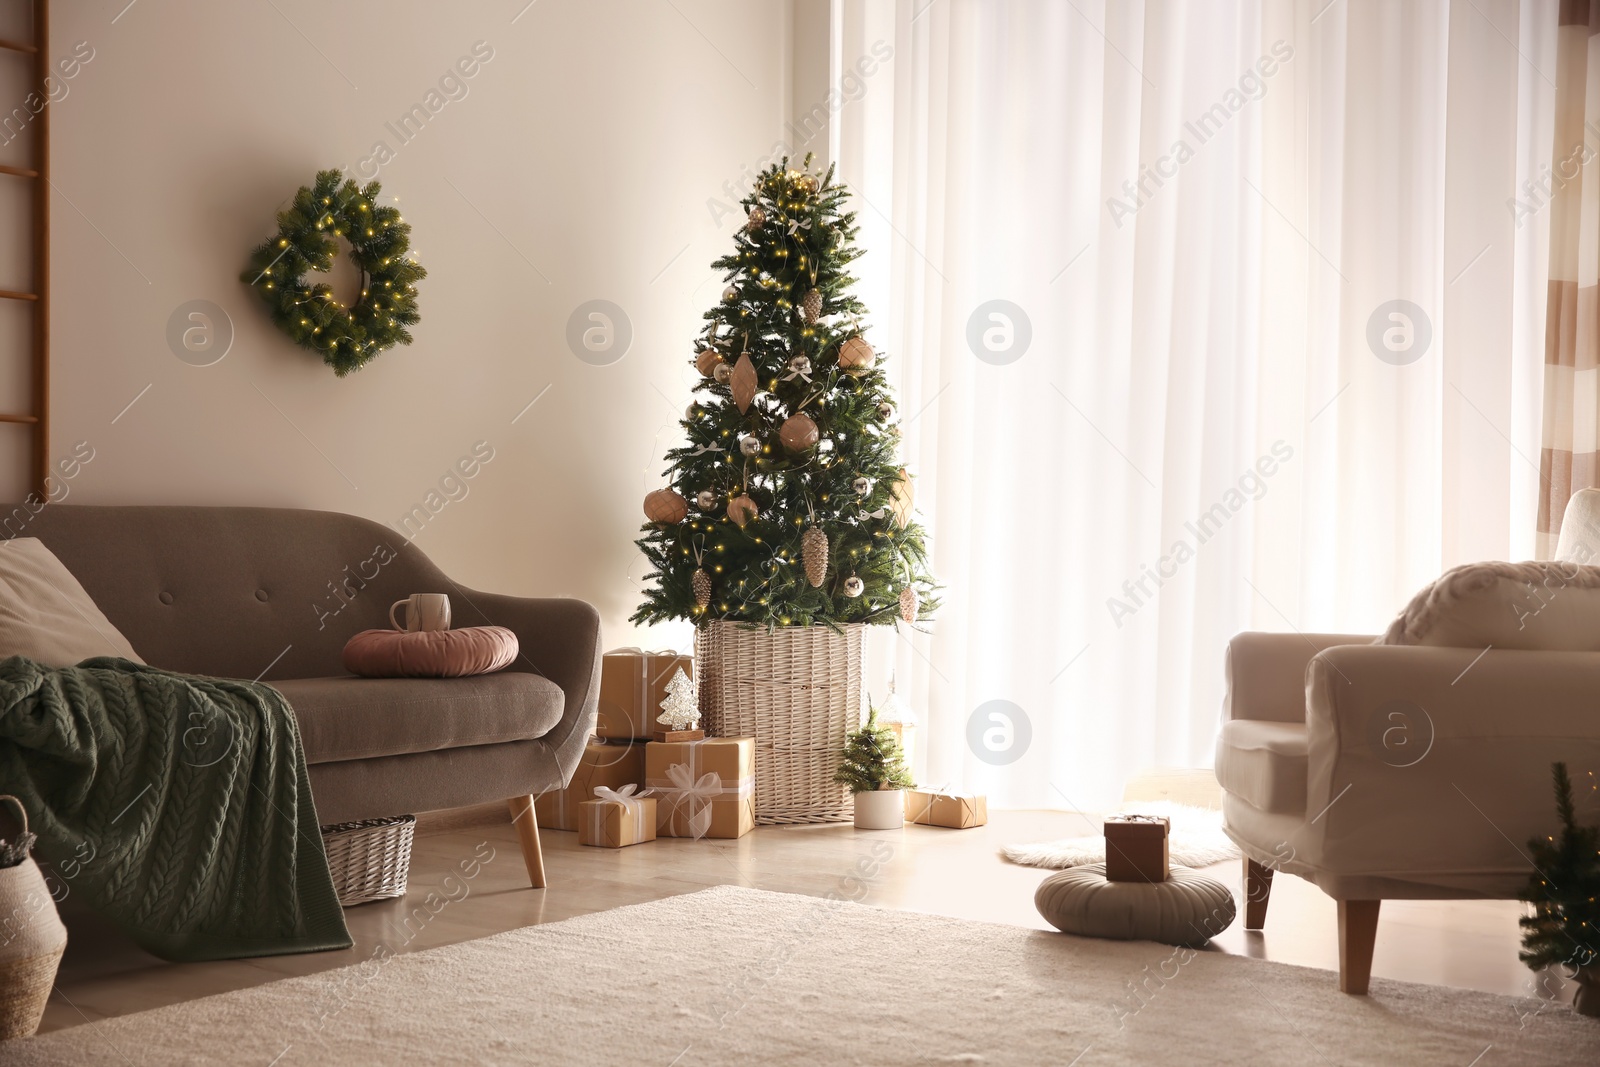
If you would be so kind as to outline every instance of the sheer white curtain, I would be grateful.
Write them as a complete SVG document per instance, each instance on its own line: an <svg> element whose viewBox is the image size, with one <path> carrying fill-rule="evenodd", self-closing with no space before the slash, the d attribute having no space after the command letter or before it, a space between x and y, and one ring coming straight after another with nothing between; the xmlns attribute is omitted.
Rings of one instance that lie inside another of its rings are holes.
<svg viewBox="0 0 1600 1067"><path fill-rule="evenodd" d="M833 127L832 155L859 197L864 295L900 386L906 447L946 603L931 632L883 642L905 698L923 717L916 763L924 781L964 783L1009 806L1088 806L1113 801L1140 768L1209 765L1228 636L1243 628L1374 631L1443 567L1467 560L1531 555L1536 502L1545 213L1516 220L1508 202L1548 158L1554 2L1157 3L834 0L834 80L848 100ZM862 79L858 63L893 52L883 71Z"/></svg>

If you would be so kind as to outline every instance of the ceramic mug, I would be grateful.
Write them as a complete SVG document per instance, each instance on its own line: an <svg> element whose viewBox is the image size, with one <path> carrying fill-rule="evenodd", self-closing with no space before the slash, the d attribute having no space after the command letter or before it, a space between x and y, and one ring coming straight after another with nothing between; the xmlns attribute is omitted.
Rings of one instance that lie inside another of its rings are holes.
<svg viewBox="0 0 1600 1067"><path fill-rule="evenodd" d="M448 595L439 593L417 593L392 604L388 618L395 629L407 632L424 632L449 630L451 621L451 609ZM397 613L404 607L404 623L397 617Z"/></svg>

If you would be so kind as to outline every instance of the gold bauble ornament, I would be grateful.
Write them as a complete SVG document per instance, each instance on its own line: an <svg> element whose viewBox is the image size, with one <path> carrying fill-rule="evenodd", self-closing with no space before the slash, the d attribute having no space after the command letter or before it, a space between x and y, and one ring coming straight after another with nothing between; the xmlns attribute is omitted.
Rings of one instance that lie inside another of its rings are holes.
<svg viewBox="0 0 1600 1067"><path fill-rule="evenodd" d="M806 194L815 193L818 189L818 181L812 174L801 172L790 172L795 187Z"/></svg>
<svg viewBox="0 0 1600 1067"><path fill-rule="evenodd" d="M855 336L842 342L838 351L838 365L843 372L852 375L861 375L870 370L875 362L875 354L871 344L861 337Z"/></svg>
<svg viewBox="0 0 1600 1067"><path fill-rule="evenodd" d="M897 524L902 528L906 527L911 520L913 509L913 489L911 477L908 471L902 467L891 487L889 506Z"/></svg>
<svg viewBox="0 0 1600 1067"><path fill-rule="evenodd" d="M688 505L684 498L673 489L659 489L647 494L644 503L644 511L648 520L654 523L665 524L672 524L680 522L688 515Z"/></svg>
<svg viewBox="0 0 1600 1067"><path fill-rule="evenodd" d="M712 377L717 367L723 365L725 361L720 353L715 348L707 347L699 352L696 358L696 366L699 373L705 377Z"/></svg>
<svg viewBox="0 0 1600 1067"><path fill-rule="evenodd" d="M691 585L694 598L697 605L700 609L705 609L710 602L712 590L712 582L709 574L702 568L697 567L693 572L691 578Z"/></svg>
<svg viewBox="0 0 1600 1067"><path fill-rule="evenodd" d="M815 323L820 316L823 304L823 298L820 290L813 288L804 293L801 303L801 308L804 319L808 324Z"/></svg>
<svg viewBox="0 0 1600 1067"><path fill-rule="evenodd" d="M742 354L732 369L729 381L732 397L741 414L746 413L756 394L758 385L757 374L747 352Z"/></svg>
<svg viewBox="0 0 1600 1067"><path fill-rule="evenodd" d="M733 302L737 300L739 294L737 288L732 285L728 285L724 290L722 294L722 299L727 302Z"/></svg>
<svg viewBox="0 0 1600 1067"><path fill-rule="evenodd" d="M859 597L864 592L864 582L859 577L852 575L846 579L843 585L843 591L845 596L851 598Z"/></svg>
<svg viewBox="0 0 1600 1067"><path fill-rule="evenodd" d="M732 369L726 362L719 362L713 369L712 377L719 384L728 384L732 376Z"/></svg>
<svg viewBox="0 0 1600 1067"><path fill-rule="evenodd" d="M900 618L909 623L915 623L919 608L919 597L915 587L908 585L901 593L899 599Z"/></svg>
<svg viewBox="0 0 1600 1067"><path fill-rule="evenodd" d="M714 509L717 503L717 494L710 489L706 489L699 492L696 497L696 505L702 510L708 511Z"/></svg>
<svg viewBox="0 0 1600 1067"><path fill-rule="evenodd" d="M813 525L802 534L801 551L804 568L808 582L814 588L820 588L824 582L828 564L829 544L827 536L820 527Z"/></svg>
<svg viewBox="0 0 1600 1067"><path fill-rule="evenodd" d="M815 447L819 439L819 431L815 421L805 414L795 414L786 420L779 429L779 438L784 448L791 452L801 452Z"/></svg>
<svg viewBox="0 0 1600 1067"><path fill-rule="evenodd" d="M730 501L727 510L727 517L738 526L742 528L749 522L755 520L759 515L759 510L753 499L747 495L741 494Z"/></svg>

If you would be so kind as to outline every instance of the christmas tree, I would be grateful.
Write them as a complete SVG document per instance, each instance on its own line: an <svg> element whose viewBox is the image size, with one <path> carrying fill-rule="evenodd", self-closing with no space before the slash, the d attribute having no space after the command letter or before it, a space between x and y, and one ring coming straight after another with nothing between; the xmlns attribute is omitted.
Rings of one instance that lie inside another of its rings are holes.
<svg viewBox="0 0 1600 1067"><path fill-rule="evenodd" d="M1520 959L1535 970L1558 963L1580 968L1600 963L1600 878L1600 827L1577 825L1570 778L1564 763L1553 764L1557 810L1561 822L1560 835L1529 841L1529 850L1536 869L1520 899L1532 905L1532 913L1519 920L1524 932Z"/></svg>
<svg viewBox="0 0 1600 1067"><path fill-rule="evenodd" d="M851 293L850 261L857 259L855 214L846 211L847 188L810 172L809 155L802 170L790 170L786 159L762 172L743 204L748 213L730 252L712 265L726 274L722 301L710 311L693 361L701 378L682 424L688 443L667 453L669 486L648 494L642 550L653 567L645 598L632 621L732 619L772 626L917 621L936 608L921 529L912 519L911 479L898 462L898 413L881 368L883 358L864 337L864 307Z"/></svg>
<svg viewBox="0 0 1600 1067"><path fill-rule="evenodd" d="M877 721L877 709L873 708L865 725L848 737L842 763L833 780L848 787L853 794L884 789L913 789L914 784L899 743L890 727Z"/></svg>

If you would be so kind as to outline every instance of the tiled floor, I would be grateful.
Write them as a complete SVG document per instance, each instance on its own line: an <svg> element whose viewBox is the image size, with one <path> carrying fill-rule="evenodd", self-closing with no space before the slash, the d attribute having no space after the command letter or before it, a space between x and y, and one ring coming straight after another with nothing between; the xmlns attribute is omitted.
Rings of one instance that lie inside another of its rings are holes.
<svg viewBox="0 0 1600 1067"><path fill-rule="evenodd" d="M871 904L1046 929L1032 905L1033 890L1048 872L1010 865L997 857L999 845L1091 833L1099 827L1078 815L1055 812L995 812L986 827L963 831L914 826L894 831L858 832L848 825L759 829L739 841L664 840L616 851L579 846L574 833L543 832L550 889L530 891L513 830L500 823L418 834L407 898L359 906L346 912L357 946L342 952L201 964L169 964L153 959L87 913L64 907L71 940L42 1029L53 1029L365 960L383 943L391 952L413 951L467 940L510 929L727 884L806 894L836 893ZM1519 904L1505 901L1385 903L1373 971L1381 976L1533 997L1533 977L1517 960ZM1308 884L1283 875L1275 883L1265 932L1247 934L1237 923L1215 940L1215 950L1329 969L1337 967L1334 903ZM456 865L492 848L493 856L471 880L461 876ZM1238 890L1239 866L1228 862L1208 872ZM1329 996L1339 996L1333 973L1328 974Z"/></svg>

